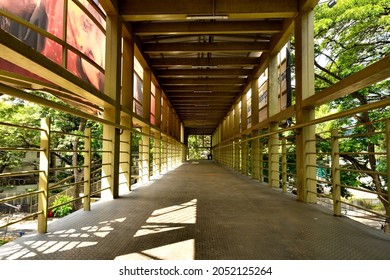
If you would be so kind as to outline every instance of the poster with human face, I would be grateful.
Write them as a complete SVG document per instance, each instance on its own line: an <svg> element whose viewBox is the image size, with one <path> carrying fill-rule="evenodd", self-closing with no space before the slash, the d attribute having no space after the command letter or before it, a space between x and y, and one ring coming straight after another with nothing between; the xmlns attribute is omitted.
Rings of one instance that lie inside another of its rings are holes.
<svg viewBox="0 0 390 280"><path fill-rule="evenodd" d="M64 0L0 0L0 13L2 9L5 12L0 14L0 28L12 35L54 62L62 66L78 77L94 86L99 90L103 91L104 85L105 35L105 21L103 17L97 10L97 6L92 4L86 0L69 0L66 9L64 9ZM0 69L11 73L15 73L35 79L44 79L36 73L31 73L21 65L17 66L2 58L0 53ZM58 40L53 40L27 27L25 23L32 24L58 38ZM18 17L20 22L14 21L5 14L10 13ZM66 19L66 26L63 25Z"/></svg>

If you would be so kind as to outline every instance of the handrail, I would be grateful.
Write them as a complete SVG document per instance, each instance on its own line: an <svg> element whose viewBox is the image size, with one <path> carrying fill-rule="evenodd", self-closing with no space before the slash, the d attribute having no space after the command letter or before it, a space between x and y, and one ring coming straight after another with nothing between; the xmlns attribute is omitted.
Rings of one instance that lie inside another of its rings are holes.
<svg viewBox="0 0 390 280"><path fill-rule="evenodd" d="M14 200L24 197L31 196L42 193L44 191L40 190L36 190L38 191L34 191L21 194L0 199L0 204L5 202Z"/></svg>
<svg viewBox="0 0 390 280"><path fill-rule="evenodd" d="M2 225L0 225L0 228L8 227L8 226L21 222L21 221L33 218L43 213L43 211L39 211L34 213L33 213L29 215L27 215L21 218L14 221L12 221Z"/></svg>
<svg viewBox="0 0 390 280"><path fill-rule="evenodd" d="M42 172L45 172L42 170L32 170L30 171L20 171L16 172L2 173L0 174L0 178L5 177L14 177L22 175L35 174Z"/></svg>

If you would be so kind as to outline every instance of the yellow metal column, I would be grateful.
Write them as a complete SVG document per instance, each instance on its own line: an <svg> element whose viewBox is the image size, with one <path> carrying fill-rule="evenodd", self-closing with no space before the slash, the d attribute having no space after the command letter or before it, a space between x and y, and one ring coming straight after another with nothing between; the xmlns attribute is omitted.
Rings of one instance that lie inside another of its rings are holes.
<svg viewBox="0 0 390 280"><path fill-rule="evenodd" d="M295 20L296 56L296 114L297 124L303 124L315 119L315 109L303 109L302 101L314 94L314 33L313 10L306 11L301 11ZM316 167L315 126L308 126L297 130L296 152L297 180L297 199L309 203L316 203L317 199L316 188Z"/></svg>
<svg viewBox="0 0 390 280"><path fill-rule="evenodd" d="M41 121L40 146L41 150L40 152L39 169L40 171L39 176L38 189L40 192L38 195L38 211L39 213L38 218L37 229L39 233L47 233L48 202L49 175L50 144L50 118L42 118Z"/></svg>
<svg viewBox="0 0 390 280"><path fill-rule="evenodd" d="M248 163L249 159L248 154L248 141L246 141L247 136L245 135L242 136L241 148L242 146L241 153L242 168L241 173L248 175Z"/></svg>
<svg viewBox="0 0 390 280"><path fill-rule="evenodd" d="M109 14L106 18L106 51L105 84L104 93L114 99L116 103L114 107L105 107L104 110L103 118L119 125L120 123L121 77L121 65L122 25L120 16L116 14ZM105 124L103 127L103 138L108 140L103 142L103 150L110 152L103 153L102 160L103 164L102 173L102 188L109 187L109 190L103 191L101 195L103 199L110 199L118 197L119 183L119 174L120 134L120 130L110 125Z"/></svg>
<svg viewBox="0 0 390 280"><path fill-rule="evenodd" d="M341 185L340 178L341 180L340 173L340 165L339 144L339 140L338 131L336 130L332 130L332 136L331 134L332 140L331 145L333 146L331 147L332 155L331 153L332 159L332 176L333 198L333 207L334 215L337 216L341 216L341 188L340 183Z"/></svg>
<svg viewBox="0 0 390 280"><path fill-rule="evenodd" d="M161 173L165 173L167 171L166 164L166 140L165 136L161 135Z"/></svg>
<svg viewBox="0 0 390 280"><path fill-rule="evenodd" d="M156 177L157 176L161 174L161 133L159 132L155 134L154 143L153 164L154 163L153 173Z"/></svg>
<svg viewBox="0 0 390 280"><path fill-rule="evenodd" d="M132 164L131 163L132 158L131 154L132 150L132 135L131 131L132 127L133 95L134 71L134 41L130 38L123 38L123 52L122 75L122 81L121 100L123 111L121 115L121 124L124 126L129 128L129 130L123 130L120 136L121 143L120 148L121 152L120 157L120 176L119 181L120 185L127 187L128 190L131 190L131 174L132 176L131 168Z"/></svg>
<svg viewBox="0 0 390 280"><path fill-rule="evenodd" d="M90 211L90 206L91 184L91 160L92 156L91 143L91 128L86 128L85 131L85 141L84 148L86 151L84 155L84 194L85 196L83 202L83 207L84 211Z"/></svg>
<svg viewBox="0 0 390 280"><path fill-rule="evenodd" d="M142 184L149 182L150 178L149 162L150 160L149 151L150 153L150 139L149 135L150 131L149 126L144 126L146 127L142 127L142 138L140 146L140 148L141 154L140 152L141 168L140 172L141 180Z"/></svg>
<svg viewBox="0 0 390 280"><path fill-rule="evenodd" d="M251 112L252 112L251 116L251 120L252 126L254 126L259 123L259 101L258 84L258 80L257 78L252 80L251 85L252 96L251 99ZM253 139L251 143L252 147L252 178L259 180L259 139L258 138L254 139ZM253 130L252 133L252 137L255 137L259 135L259 131L257 130Z"/></svg>
<svg viewBox="0 0 390 280"><path fill-rule="evenodd" d="M279 100L278 96L279 94L278 71L278 62L277 55L269 57L268 74L268 117L271 117L275 115L279 112ZM279 143L278 134L271 134L268 139L268 163L269 185L272 187L279 187ZM278 123L269 123L269 132L273 132L278 130Z"/></svg>
<svg viewBox="0 0 390 280"><path fill-rule="evenodd" d="M257 138L253 139L251 145L252 143L252 178L258 180L259 180L259 173L260 165L259 167L260 162L259 147L259 140L260 139ZM252 132L252 137L255 137L259 135L259 131L255 130L253 131Z"/></svg>

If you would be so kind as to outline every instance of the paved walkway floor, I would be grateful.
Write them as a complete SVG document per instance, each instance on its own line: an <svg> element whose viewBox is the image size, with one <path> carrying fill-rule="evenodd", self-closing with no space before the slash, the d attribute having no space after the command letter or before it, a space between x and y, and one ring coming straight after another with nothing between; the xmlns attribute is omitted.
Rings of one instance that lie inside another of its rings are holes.
<svg viewBox="0 0 390 280"><path fill-rule="evenodd" d="M204 260L250 260L263 259L267 260L314 259L326 260L341 259L383 259L390 260L390 236L346 218L338 218L320 205L314 205L297 202L294 196L269 187L247 177L222 167L210 161L187 162L146 186L139 187L115 200L94 203L90 212L78 211L49 225L47 234L29 234L0 247L0 259L54 259L65 260L90 259L94 260L133 259L181 260L185 259Z"/></svg>

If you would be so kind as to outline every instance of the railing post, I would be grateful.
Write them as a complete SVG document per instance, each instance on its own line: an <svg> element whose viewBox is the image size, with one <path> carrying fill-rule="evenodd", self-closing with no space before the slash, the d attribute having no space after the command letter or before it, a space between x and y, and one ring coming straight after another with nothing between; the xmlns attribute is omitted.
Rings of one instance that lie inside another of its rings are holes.
<svg viewBox="0 0 390 280"><path fill-rule="evenodd" d="M39 170L40 168L38 187L39 191L42 191L38 195L38 212L40 213L38 216L38 233L47 233L48 202L48 198L49 176L49 170L50 148L50 118L42 118L41 121L40 146L40 153Z"/></svg>
<svg viewBox="0 0 390 280"><path fill-rule="evenodd" d="M263 149L264 151L262 139L260 139L259 144L259 182L264 182L264 160Z"/></svg>
<svg viewBox="0 0 390 280"><path fill-rule="evenodd" d="M284 136L282 139L282 190L283 192L287 192L287 154L286 139Z"/></svg>
<svg viewBox="0 0 390 280"><path fill-rule="evenodd" d="M256 138L254 139L252 141L252 178L256 180L260 179L259 178L259 139L255 137L259 136L259 132L257 131L253 131L253 135L252 136Z"/></svg>
<svg viewBox="0 0 390 280"><path fill-rule="evenodd" d="M270 187L274 187L278 188L279 186L279 167L280 169L279 162L279 142L278 133L277 135L276 133L269 136L268 141L268 175L269 179L268 182ZM274 123L270 123L269 128L270 132L275 132L278 128L278 124Z"/></svg>
<svg viewBox="0 0 390 280"><path fill-rule="evenodd" d="M91 160L92 156L91 145L91 129L86 127L85 132L85 149L86 151L84 157L84 197L84 201L83 205L84 211L90 211L90 206L91 184Z"/></svg>
<svg viewBox="0 0 390 280"><path fill-rule="evenodd" d="M334 129L332 132L331 152L332 154L332 175L333 197L333 207L334 215L337 216L341 216L341 194L340 169L339 156L340 158L339 151L339 146L338 131Z"/></svg>

